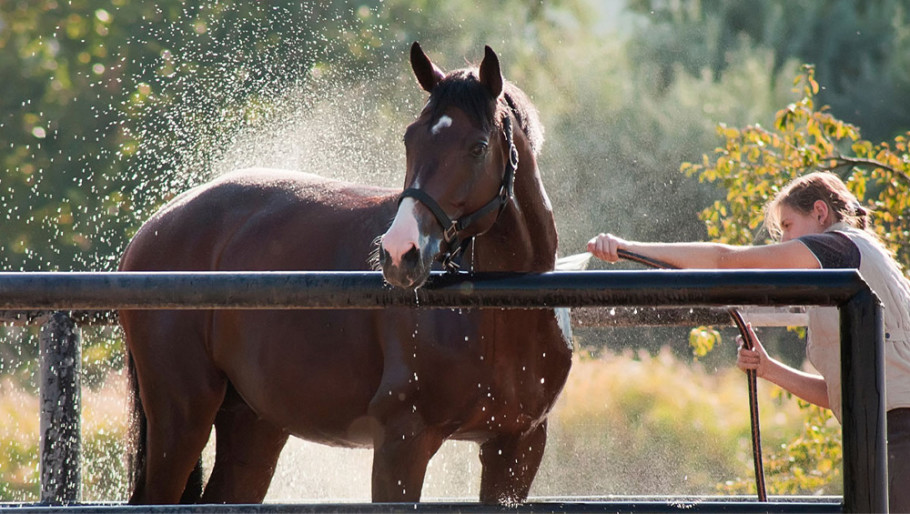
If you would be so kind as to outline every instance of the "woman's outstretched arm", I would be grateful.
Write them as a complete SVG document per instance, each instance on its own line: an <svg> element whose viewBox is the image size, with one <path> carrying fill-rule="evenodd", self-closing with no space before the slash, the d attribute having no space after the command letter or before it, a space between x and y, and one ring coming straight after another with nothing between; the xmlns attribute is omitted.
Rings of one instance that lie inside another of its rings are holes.
<svg viewBox="0 0 910 514"><path fill-rule="evenodd" d="M696 242L658 243L628 241L613 235L602 233L590 240L587 245L587 250L600 259L610 262L619 261L618 250L623 249L633 253L660 260L681 268L706 269L817 269L821 266L816 257L802 242L795 240L777 244L758 246L738 246L715 243Z"/></svg>

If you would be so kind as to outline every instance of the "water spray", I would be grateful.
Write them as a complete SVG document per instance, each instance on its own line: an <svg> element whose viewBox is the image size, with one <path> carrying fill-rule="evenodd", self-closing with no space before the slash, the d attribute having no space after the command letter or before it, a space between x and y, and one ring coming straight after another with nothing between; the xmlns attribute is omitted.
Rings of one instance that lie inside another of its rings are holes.
<svg viewBox="0 0 910 514"><path fill-rule="evenodd" d="M557 259L555 267L555 271L581 271L587 269L588 264L592 258L593 254L589 252L582 252L584 253L579 253Z"/></svg>
<svg viewBox="0 0 910 514"><path fill-rule="evenodd" d="M748 382L753 457L758 499L762 502L767 502L767 493L763 469L763 463L760 436L760 428L757 395L757 377L756 370L746 370ZM586 269L593 254L589 252L583 252L558 259L554 268L558 271L580 271ZM625 250L620 248L617 253L620 258L658 269L678 269L678 267L665 262ZM729 308L728 312L743 337L743 344L746 349L752 350L755 345L742 314L735 308Z"/></svg>

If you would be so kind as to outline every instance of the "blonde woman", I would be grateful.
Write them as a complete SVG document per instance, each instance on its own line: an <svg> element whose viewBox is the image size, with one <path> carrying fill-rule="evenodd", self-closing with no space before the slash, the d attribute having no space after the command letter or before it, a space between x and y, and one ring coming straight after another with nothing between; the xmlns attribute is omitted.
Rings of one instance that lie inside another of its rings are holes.
<svg viewBox="0 0 910 514"><path fill-rule="evenodd" d="M600 234L587 243L588 249L594 256L609 262L617 262L619 249L658 259L682 268L787 269L856 268L883 303L889 484L889 503L891 512L910 512L910 283L898 264L873 233L867 229L868 213L837 176L826 172L814 172L794 180L765 207L765 225L779 241L778 245L738 246L713 243L648 243L628 241L610 234ZM741 340L737 363L741 370L756 370L757 376L770 381L809 402L832 410L837 419L841 419L841 400L839 326L837 308L813 308L809 315L807 357L821 375L803 372L770 357L754 335L754 350L743 349Z"/></svg>

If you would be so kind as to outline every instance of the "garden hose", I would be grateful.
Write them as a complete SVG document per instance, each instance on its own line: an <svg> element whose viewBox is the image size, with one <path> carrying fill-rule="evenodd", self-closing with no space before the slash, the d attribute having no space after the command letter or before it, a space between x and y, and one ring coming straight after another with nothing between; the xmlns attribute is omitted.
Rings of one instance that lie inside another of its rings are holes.
<svg viewBox="0 0 910 514"><path fill-rule="evenodd" d="M757 396L757 377L756 370L746 370L748 382L752 439L752 446L758 501L767 502L767 494L764 476L760 434L759 414ZM649 258L620 248L617 253L620 258L660 269L679 269L677 267L656 259ZM735 307L727 310L742 336L744 347L750 350L754 349L754 342L741 313Z"/></svg>

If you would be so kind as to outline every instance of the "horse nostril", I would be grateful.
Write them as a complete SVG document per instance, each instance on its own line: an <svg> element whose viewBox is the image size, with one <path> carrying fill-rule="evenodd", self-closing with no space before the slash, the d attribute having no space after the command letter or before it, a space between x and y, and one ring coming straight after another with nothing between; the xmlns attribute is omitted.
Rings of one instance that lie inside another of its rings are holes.
<svg viewBox="0 0 910 514"><path fill-rule="evenodd" d="M420 254L418 249L413 244L410 249L402 257L402 265L415 266L419 263Z"/></svg>
<svg viewBox="0 0 910 514"><path fill-rule="evenodd" d="M382 266L385 267L391 262L391 254L386 250L384 246L380 242L379 249L379 261Z"/></svg>

